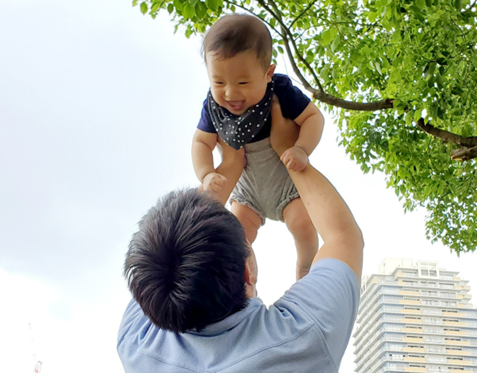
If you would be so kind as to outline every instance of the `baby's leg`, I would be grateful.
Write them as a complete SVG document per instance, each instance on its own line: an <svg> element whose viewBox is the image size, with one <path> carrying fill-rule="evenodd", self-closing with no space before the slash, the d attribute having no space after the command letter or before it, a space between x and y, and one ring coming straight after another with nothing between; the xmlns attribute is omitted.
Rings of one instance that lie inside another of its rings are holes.
<svg viewBox="0 0 477 373"><path fill-rule="evenodd" d="M246 237L249 242L253 243L257 236L258 230L262 223L261 217L253 210L247 206L242 205L233 200L231 208L232 213L236 216L244 228Z"/></svg>
<svg viewBox="0 0 477 373"><path fill-rule="evenodd" d="M311 221L301 198L296 198L287 205L283 212L283 216L288 229L292 234L294 238L297 251L297 261L296 278L298 280L305 276L309 271L313 260L318 250L318 239L317 232Z"/></svg>

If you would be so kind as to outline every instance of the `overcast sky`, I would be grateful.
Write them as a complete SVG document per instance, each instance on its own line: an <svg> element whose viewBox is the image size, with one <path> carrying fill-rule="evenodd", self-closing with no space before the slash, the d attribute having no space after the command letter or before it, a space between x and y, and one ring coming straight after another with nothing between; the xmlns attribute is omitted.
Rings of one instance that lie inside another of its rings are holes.
<svg viewBox="0 0 477 373"><path fill-rule="evenodd" d="M130 1L96 0L67 1L51 0L3 0L0 4L0 297L0 371L9 373L32 372L33 354L44 363L42 373L123 373L116 351L116 335L120 320L130 296L122 276L122 265L128 242L140 218L160 196L175 188L197 185L190 158L190 144L208 87L206 72L199 53L200 38L186 39L181 32L173 35L173 25L165 14L154 21L131 6ZM394 192L386 189L383 175L364 175L337 145L336 123L328 115L322 141L310 161L331 180L349 204L365 235L365 273L372 273L385 256L437 260L446 268L459 271L477 287L473 255L457 256L441 245L431 245L424 237L424 211L404 215ZM296 256L292 238L283 224L267 222L254 245L259 263L259 293L266 304L271 304L294 282ZM340 371L350 373L354 367L352 351L349 347ZM286 72L284 63L279 60L278 72Z"/></svg>

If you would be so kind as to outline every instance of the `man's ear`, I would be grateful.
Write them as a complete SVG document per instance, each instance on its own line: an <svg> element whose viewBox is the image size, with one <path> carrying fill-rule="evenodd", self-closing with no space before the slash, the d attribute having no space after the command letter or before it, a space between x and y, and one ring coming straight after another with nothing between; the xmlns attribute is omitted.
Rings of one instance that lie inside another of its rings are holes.
<svg viewBox="0 0 477 373"><path fill-rule="evenodd" d="M267 71L267 82L271 82L274 72L276 68L276 65L272 64L271 64Z"/></svg>
<svg viewBox="0 0 477 373"><path fill-rule="evenodd" d="M246 284L252 286L256 284L257 282L257 278L256 273L257 272L252 270L252 266L250 261L250 257L246 260L245 265L244 276L244 280Z"/></svg>

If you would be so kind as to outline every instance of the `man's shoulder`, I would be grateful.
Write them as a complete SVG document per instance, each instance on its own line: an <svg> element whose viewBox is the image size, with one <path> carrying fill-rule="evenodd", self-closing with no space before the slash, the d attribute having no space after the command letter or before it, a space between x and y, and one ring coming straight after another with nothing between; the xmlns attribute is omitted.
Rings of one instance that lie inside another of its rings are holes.
<svg viewBox="0 0 477 373"><path fill-rule="evenodd" d="M309 273L303 278L295 283L274 305L282 307L290 304L294 312L309 318L319 325L323 324L324 320L329 323L337 322L334 316L342 313L343 318L351 321L355 318L358 305L360 292L358 279L349 266L339 260L328 258L319 261L313 265ZM343 313L343 309L348 310Z"/></svg>
<svg viewBox="0 0 477 373"><path fill-rule="evenodd" d="M284 307L303 317L308 317L318 328L325 341L329 352L336 366L338 366L348 343L357 313L360 292L358 278L351 268L343 262L335 259L326 258L319 261L312 266L310 273L296 283L275 303L275 307Z"/></svg>

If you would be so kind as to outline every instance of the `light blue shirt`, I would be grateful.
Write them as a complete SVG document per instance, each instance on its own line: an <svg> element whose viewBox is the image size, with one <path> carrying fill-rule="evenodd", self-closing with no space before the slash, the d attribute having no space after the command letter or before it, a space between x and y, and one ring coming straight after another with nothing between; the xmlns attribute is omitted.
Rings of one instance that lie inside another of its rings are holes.
<svg viewBox="0 0 477 373"><path fill-rule="evenodd" d="M133 299L128 305L121 324L118 337L118 352L126 373L148 373L169 372L182 373L199 372L203 373L258 372L312 372L329 373L338 372L341 360L350 338L359 302L359 286L357 277L347 265L335 259L323 259L315 264L308 275L293 285L283 296L268 309L259 298L251 298L247 307L219 322L210 325L200 332L190 332L177 334L159 329L145 316L137 303Z"/></svg>

